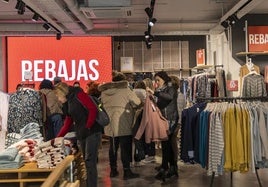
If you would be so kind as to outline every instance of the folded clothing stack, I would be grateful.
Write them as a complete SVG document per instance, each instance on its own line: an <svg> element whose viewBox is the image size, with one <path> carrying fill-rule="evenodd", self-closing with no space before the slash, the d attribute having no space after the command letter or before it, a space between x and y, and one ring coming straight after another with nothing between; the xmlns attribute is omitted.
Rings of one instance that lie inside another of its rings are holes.
<svg viewBox="0 0 268 187"><path fill-rule="evenodd" d="M63 137L57 137L57 138L38 144L35 150L35 160L36 158L38 168L55 168L66 156L65 146Z"/></svg>
<svg viewBox="0 0 268 187"><path fill-rule="evenodd" d="M0 154L0 169L15 169L19 168L24 165L23 159L21 155L17 152L19 152L17 148L15 147L11 147L7 149L6 149L1 153Z"/></svg>
<svg viewBox="0 0 268 187"><path fill-rule="evenodd" d="M23 158L24 162L30 162L35 160L34 154L34 150L37 143L36 140L32 139L23 139L11 145L10 147L14 147L18 149L18 154L20 154Z"/></svg>

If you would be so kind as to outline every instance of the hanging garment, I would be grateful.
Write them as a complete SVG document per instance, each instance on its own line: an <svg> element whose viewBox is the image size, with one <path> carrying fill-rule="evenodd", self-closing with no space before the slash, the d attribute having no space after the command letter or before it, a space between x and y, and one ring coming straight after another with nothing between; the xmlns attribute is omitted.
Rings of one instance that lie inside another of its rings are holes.
<svg viewBox="0 0 268 187"><path fill-rule="evenodd" d="M145 141L146 143L150 143L153 141L158 141L167 140L168 138L168 131L169 127L168 122L162 115L159 109L153 102L150 98L151 97L146 97L146 98L143 110L142 118L140 126L137 131L135 138L135 139L139 140L142 136L142 135L145 131Z"/></svg>
<svg viewBox="0 0 268 187"><path fill-rule="evenodd" d="M42 123L42 114L41 99L40 94L36 91L32 89L23 89L11 95L9 100L8 119L8 131L9 133L14 132L19 133L21 128L23 128L26 124L34 122L39 124L41 127Z"/></svg>
<svg viewBox="0 0 268 187"><path fill-rule="evenodd" d="M253 73L251 74L249 74L243 77L242 96L245 97L256 97L267 96L266 87L265 89L264 79L262 75Z"/></svg>
<svg viewBox="0 0 268 187"><path fill-rule="evenodd" d="M8 94L0 91L0 99L1 103L0 108L0 140L1 138L0 145L0 152L2 152L4 150L5 146L5 140L7 129L8 110L9 96Z"/></svg>

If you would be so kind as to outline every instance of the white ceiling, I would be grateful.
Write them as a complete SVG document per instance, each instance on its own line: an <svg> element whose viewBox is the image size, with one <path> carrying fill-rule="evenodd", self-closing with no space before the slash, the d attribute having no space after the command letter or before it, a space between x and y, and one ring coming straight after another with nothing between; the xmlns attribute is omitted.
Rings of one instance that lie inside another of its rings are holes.
<svg viewBox="0 0 268 187"><path fill-rule="evenodd" d="M110 35L114 36L125 35L143 35L147 28L148 17L144 10L145 8L150 6L151 0L22 0L32 11L27 8L23 15L19 15L15 7L18 0L9 0L8 4L0 0L0 35L50 35L60 31L64 35L82 36L85 35ZM158 20L152 30L152 34L157 35L205 34L222 32L223 28L220 23L236 12L239 19L246 14L268 14L268 0L155 0L154 12L153 16ZM36 22L32 21L33 11L39 13L43 18ZM46 31L43 27L44 22L47 21L55 27L50 31Z"/></svg>

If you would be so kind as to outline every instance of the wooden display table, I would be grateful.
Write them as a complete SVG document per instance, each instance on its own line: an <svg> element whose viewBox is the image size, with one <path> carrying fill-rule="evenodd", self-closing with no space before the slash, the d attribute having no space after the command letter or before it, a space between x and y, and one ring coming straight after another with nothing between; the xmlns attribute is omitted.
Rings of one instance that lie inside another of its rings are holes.
<svg viewBox="0 0 268 187"><path fill-rule="evenodd" d="M25 165L18 169L0 169L0 187L15 186L24 187L28 185L26 184L39 184L39 186L44 182L49 175L53 169L45 169L37 168L37 166L36 162L32 162L30 163L26 163Z"/></svg>

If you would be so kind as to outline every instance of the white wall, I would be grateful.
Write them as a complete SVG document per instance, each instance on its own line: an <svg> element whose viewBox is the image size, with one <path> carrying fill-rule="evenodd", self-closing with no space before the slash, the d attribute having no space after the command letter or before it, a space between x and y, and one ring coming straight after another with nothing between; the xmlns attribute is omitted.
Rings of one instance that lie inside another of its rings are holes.
<svg viewBox="0 0 268 187"><path fill-rule="evenodd" d="M226 74L227 80L240 80L239 75L239 71L241 66L236 60L232 58L231 47L232 49L231 42L227 41L227 38L224 32L223 34L215 35L210 35L207 39L208 53L207 51L208 59L208 64L211 65L223 65L223 69L224 69ZM236 97L240 95L239 92L241 91L236 91L232 92L229 92L227 96L231 96ZM240 90L240 85L239 88Z"/></svg>
<svg viewBox="0 0 268 187"><path fill-rule="evenodd" d="M0 90L3 90L3 80L5 80L3 76L3 52L2 54L3 50L2 51L3 48L2 43L3 45L3 40L1 36L0 38Z"/></svg>

